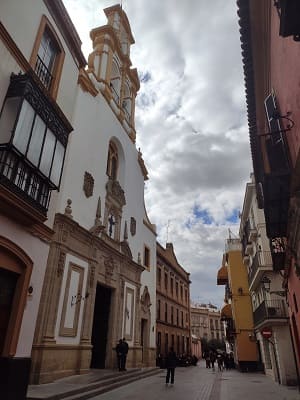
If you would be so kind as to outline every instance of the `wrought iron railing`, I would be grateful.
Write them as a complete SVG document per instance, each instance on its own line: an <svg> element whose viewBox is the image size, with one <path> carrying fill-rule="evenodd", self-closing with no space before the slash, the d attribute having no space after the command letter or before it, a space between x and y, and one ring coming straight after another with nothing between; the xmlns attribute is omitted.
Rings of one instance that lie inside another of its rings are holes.
<svg viewBox="0 0 300 400"><path fill-rule="evenodd" d="M0 149L0 183L44 214L46 214L50 199L50 186L48 180L42 178L37 169L33 168L26 163L23 158L11 151L4 149Z"/></svg>
<svg viewBox="0 0 300 400"><path fill-rule="evenodd" d="M253 259L251 266L250 272L248 278L249 284L251 284L259 268L264 267L272 267L272 261L271 252L269 251L257 251Z"/></svg>
<svg viewBox="0 0 300 400"><path fill-rule="evenodd" d="M254 321L254 325L257 325L262 322L266 320L281 319L287 319L288 317L286 308L284 300L265 300L260 304L254 312L253 315Z"/></svg>
<svg viewBox="0 0 300 400"><path fill-rule="evenodd" d="M35 67L35 71L37 75L42 83L46 88L48 90L50 89L53 77L51 73L47 67L39 56L37 56L37 59Z"/></svg>

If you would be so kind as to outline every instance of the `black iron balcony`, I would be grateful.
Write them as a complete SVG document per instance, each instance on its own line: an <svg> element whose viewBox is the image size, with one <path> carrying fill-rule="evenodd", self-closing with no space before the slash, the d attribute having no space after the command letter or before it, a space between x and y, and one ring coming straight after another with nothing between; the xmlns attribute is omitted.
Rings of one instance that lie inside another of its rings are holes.
<svg viewBox="0 0 300 400"><path fill-rule="evenodd" d="M35 71L40 80L47 90L49 90L51 86L52 80L53 78L51 73L47 67L39 56L37 56L37 59L35 67Z"/></svg>
<svg viewBox="0 0 300 400"><path fill-rule="evenodd" d="M12 150L0 149L0 183L35 208L39 210L42 214L46 214L50 198L50 190L53 189L48 179L42 176L39 172L39 170L33 167L21 156Z"/></svg>
<svg viewBox="0 0 300 400"><path fill-rule="evenodd" d="M250 271L248 277L248 281L250 286L253 285L254 281L260 280L261 276L263 275L264 271L273 269L272 268L272 261L271 252L269 251L257 251L254 257L250 268L249 269Z"/></svg>
<svg viewBox="0 0 300 400"><path fill-rule="evenodd" d="M265 321L271 322L271 320L274 320L274 324L280 320L285 320L288 318L287 311L286 309L284 300L264 300L253 313L254 323L255 326L264 322Z"/></svg>
<svg viewBox="0 0 300 400"><path fill-rule="evenodd" d="M42 216L41 220L45 220L50 198L50 191L59 189L60 184L69 132L73 129L58 106L49 99L37 83L37 77L32 71L26 74L12 75L0 117L0 184L3 188L2 199L12 215L16 215L16 206L21 214L25 214L24 208L28 207L27 214L34 219L36 209L39 213L38 219Z"/></svg>

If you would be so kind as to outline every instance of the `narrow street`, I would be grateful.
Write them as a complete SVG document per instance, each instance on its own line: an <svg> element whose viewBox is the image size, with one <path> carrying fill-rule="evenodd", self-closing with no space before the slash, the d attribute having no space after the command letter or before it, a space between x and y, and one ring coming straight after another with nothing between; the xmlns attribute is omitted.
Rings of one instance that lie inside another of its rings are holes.
<svg viewBox="0 0 300 400"><path fill-rule="evenodd" d="M206 369L203 360L196 367L180 368L176 369L174 386L165 386L165 370L161 370L161 373L151 377L137 381L102 395L94 397L90 400L154 400L158 399L187 400L269 400L300 400L300 395L296 387L288 387L279 385L270 378L261 373L241 373L235 370L219 372Z"/></svg>

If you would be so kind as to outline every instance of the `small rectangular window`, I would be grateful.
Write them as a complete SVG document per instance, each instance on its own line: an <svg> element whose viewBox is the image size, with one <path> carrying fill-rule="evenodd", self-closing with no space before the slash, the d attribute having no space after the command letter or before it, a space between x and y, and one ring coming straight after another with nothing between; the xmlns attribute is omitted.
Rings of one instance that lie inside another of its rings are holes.
<svg viewBox="0 0 300 400"><path fill-rule="evenodd" d="M144 248L144 266L148 268L150 268L150 250L146 245Z"/></svg>
<svg viewBox="0 0 300 400"><path fill-rule="evenodd" d="M161 270L159 267L157 270L157 282L160 287L161 284Z"/></svg>
<svg viewBox="0 0 300 400"><path fill-rule="evenodd" d="M160 320L161 310L161 302L162 301L158 300L157 307L157 319Z"/></svg>

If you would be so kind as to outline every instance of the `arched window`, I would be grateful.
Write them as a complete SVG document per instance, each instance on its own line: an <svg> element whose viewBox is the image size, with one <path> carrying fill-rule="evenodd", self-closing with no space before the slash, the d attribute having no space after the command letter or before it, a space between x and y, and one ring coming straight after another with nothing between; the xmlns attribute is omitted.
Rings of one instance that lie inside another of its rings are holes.
<svg viewBox="0 0 300 400"><path fill-rule="evenodd" d="M131 93L130 89L129 84L127 81L124 86L124 94L122 103L122 107L125 114L125 117L128 122L130 122L131 118Z"/></svg>
<svg viewBox="0 0 300 400"><path fill-rule="evenodd" d="M120 76L121 76L119 68L117 63L116 60L113 60L112 67L110 83L110 86L112 93L113 98L116 104L119 105L120 101Z"/></svg>
<svg viewBox="0 0 300 400"><path fill-rule="evenodd" d="M116 147L114 143L112 142L110 142L109 146L107 162L107 172L106 172L110 179L115 180L117 180L118 168L119 161L118 158L118 152Z"/></svg>

